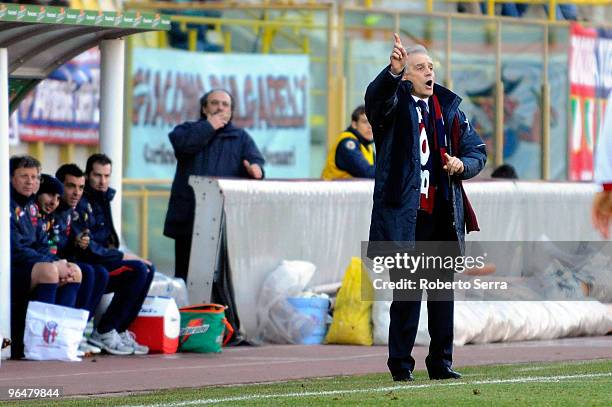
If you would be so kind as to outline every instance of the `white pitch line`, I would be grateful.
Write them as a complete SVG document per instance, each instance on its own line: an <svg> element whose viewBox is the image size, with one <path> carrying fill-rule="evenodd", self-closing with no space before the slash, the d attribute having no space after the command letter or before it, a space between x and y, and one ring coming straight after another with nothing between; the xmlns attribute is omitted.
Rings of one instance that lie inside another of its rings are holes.
<svg viewBox="0 0 612 407"><path fill-rule="evenodd" d="M189 401L169 403L140 405L125 405L122 407L177 407L212 404L216 403L257 400L279 398L319 396L329 396L351 394L388 392L389 391L400 390L404 391L423 388L487 384L527 383L528 382L558 382L562 380L591 378L602 377L612 377L612 372L607 373L603 373L572 375L556 376L527 377L521 378L472 381L466 382L460 381L415 385L405 384L379 388L338 390L301 392L269 394L263 395L249 395L210 399L189 400Z"/></svg>

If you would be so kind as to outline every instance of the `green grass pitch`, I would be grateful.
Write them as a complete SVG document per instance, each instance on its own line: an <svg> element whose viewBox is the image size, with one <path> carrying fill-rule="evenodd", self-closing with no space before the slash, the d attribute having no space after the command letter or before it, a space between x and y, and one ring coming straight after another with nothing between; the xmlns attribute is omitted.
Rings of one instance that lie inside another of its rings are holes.
<svg viewBox="0 0 612 407"><path fill-rule="evenodd" d="M430 381L422 370L415 372L415 382L404 384L393 383L388 374L376 374L309 379L272 383L180 389L117 396L65 398L52 402L45 400L14 403L9 405L64 406L184 406L211 405L244 406L408 406L442 406L446 407L467 406L612 406L612 360L517 364L511 365L493 365L458 368L465 376L460 380Z"/></svg>

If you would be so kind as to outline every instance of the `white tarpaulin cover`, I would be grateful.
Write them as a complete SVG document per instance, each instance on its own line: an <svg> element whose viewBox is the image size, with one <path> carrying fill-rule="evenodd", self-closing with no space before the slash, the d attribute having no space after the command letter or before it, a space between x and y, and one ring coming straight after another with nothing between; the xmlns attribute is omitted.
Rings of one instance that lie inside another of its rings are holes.
<svg viewBox="0 0 612 407"><path fill-rule="evenodd" d="M280 181L252 182L220 180L219 183L224 196L228 255L237 310L241 323L241 330L247 337L256 330L256 309L258 297L264 280L284 259L306 260L316 265L316 272L310 282L311 286L341 281L348 262L352 256L360 256L360 242L368 238L373 182L288 182Z"/></svg>
<svg viewBox="0 0 612 407"><path fill-rule="evenodd" d="M553 339L557 338L588 335L604 335L612 329L612 316L606 306L597 301L486 301L480 302L456 301L455 306L454 335L454 345L459 346L469 343L483 343L513 341ZM376 301L373 306L373 334L374 344L381 345L388 343L389 316L390 301ZM420 345L429 345L427 306L423 302L415 344Z"/></svg>
<svg viewBox="0 0 612 407"><path fill-rule="evenodd" d="M360 243L368 238L373 186L373 181L263 181L218 180L219 188L223 196L227 238L227 246L237 311L240 318L242 332L247 338L254 333L256 326L257 299L265 277L277 267L283 259L297 259L312 262L317 268L311 282L311 286L341 281L343 272L352 256L360 256ZM544 234L551 240L600 240L591 227L589 210L592 197L597 187L591 184L523 182L505 182L467 182L464 186L478 216L481 232L469 234L468 240L514 241L537 240ZM491 304L482 303L485 311L490 308ZM458 314L458 324L465 319ZM488 338L487 333L479 333L484 338Z"/></svg>

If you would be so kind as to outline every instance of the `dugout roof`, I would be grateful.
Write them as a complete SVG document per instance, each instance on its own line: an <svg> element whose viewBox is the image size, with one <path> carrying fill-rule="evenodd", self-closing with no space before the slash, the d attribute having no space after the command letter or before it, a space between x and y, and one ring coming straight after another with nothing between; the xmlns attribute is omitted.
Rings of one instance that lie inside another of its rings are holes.
<svg viewBox="0 0 612 407"><path fill-rule="evenodd" d="M13 111L30 89L56 69L68 61L86 50L96 46L103 40L120 38L133 34L156 30L169 30L171 20L166 16L154 13L145 13L137 11L121 12L108 12L35 5L8 4L0 3L0 48L8 48L8 62L10 97L10 110Z"/></svg>

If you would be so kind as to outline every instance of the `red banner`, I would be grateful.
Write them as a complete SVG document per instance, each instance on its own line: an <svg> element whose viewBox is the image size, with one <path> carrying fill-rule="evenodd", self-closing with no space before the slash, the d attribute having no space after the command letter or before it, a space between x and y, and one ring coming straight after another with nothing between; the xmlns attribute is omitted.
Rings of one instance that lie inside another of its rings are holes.
<svg viewBox="0 0 612 407"><path fill-rule="evenodd" d="M592 28L585 28L577 24L572 24L571 28L569 60L570 105L571 111L568 149L568 179L576 181L589 181L593 179L593 152L606 98L609 91L609 71L612 66L612 57L609 51L612 45L612 39L604 33Z"/></svg>

